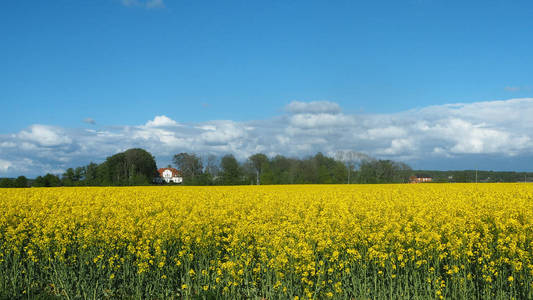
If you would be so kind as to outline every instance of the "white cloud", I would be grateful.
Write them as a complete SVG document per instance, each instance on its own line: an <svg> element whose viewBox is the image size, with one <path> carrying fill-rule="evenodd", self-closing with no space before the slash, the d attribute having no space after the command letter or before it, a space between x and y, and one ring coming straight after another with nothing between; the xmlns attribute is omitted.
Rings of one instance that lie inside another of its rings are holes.
<svg viewBox="0 0 533 300"><path fill-rule="evenodd" d="M71 143L71 138L64 133L62 129L50 126L36 124L29 127L29 131L23 131L18 134L18 137L23 140L33 141L38 143L42 146L56 146Z"/></svg>
<svg viewBox="0 0 533 300"><path fill-rule="evenodd" d="M201 133L197 141L204 144L209 145L225 145L232 142L236 141L246 136L246 130L243 126L238 123L231 121L218 121L212 123L207 126L203 126L206 128L205 132Z"/></svg>
<svg viewBox="0 0 533 300"><path fill-rule="evenodd" d="M286 113L266 120L239 122L228 120L217 120L191 124L179 123L167 116L162 115L137 126L106 127L95 130L62 128L44 125L32 125L18 133L0 136L1 171L5 174L20 175L37 175L86 164L91 161L100 162L112 154L134 147L144 148L152 153L161 164L168 164L173 154L185 151L204 155L209 153L221 155L231 152L241 160L254 153L261 152L271 155L304 156L318 152L335 153L340 149L357 151L381 158L400 160L415 164L421 161L439 161L484 155L500 158L503 162L519 157L529 157L533 163L533 104L533 97L500 101L489 101L465 104L448 104L390 114L344 114L336 103L328 102L293 102L286 107Z"/></svg>
<svg viewBox="0 0 533 300"><path fill-rule="evenodd" d="M173 126L177 126L178 124L177 122L171 119L164 115L160 115L162 116L157 116L152 120L148 121L145 125L145 126L150 127L156 127Z"/></svg>
<svg viewBox="0 0 533 300"><path fill-rule="evenodd" d="M440 123L430 129L434 135L439 136L444 139L451 142L450 152L459 154L468 153L496 153L501 152L510 155L527 146L529 139L528 137L515 134L501 130L491 128L487 128L487 125L482 123L476 125L461 119L453 118Z"/></svg>
<svg viewBox="0 0 533 300"><path fill-rule="evenodd" d="M348 126L354 123L351 117L340 114L331 114L323 113L311 114L307 113L305 114L297 114L290 117L290 124L295 127L300 128L314 128L335 127Z"/></svg>
<svg viewBox="0 0 533 300"><path fill-rule="evenodd" d="M3 173L7 172L9 168L12 164L8 161L0 159L0 172Z"/></svg>
<svg viewBox="0 0 533 300"><path fill-rule="evenodd" d="M1 142L0 144L0 148L9 148L16 147L17 145L17 144L13 142L9 142L10 141L6 142Z"/></svg>
<svg viewBox="0 0 533 300"><path fill-rule="evenodd" d="M389 147L382 149L378 149L377 148L376 153L380 155L398 155L411 156L412 151L415 149L414 143L412 139L408 139L400 138L398 139L392 139Z"/></svg>
<svg viewBox="0 0 533 300"><path fill-rule="evenodd" d="M407 135L407 131L403 128L396 126L386 126L388 127L378 128L372 128L367 131L366 134L367 138L375 140L375 139L392 138L402 137L406 135Z"/></svg>
<svg viewBox="0 0 533 300"><path fill-rule="evenodd" d="M155 142L159 142L163 144L167 144L174 145L182 142L182 139L178 138L173 131L163 129L155 128L145 128L147 129L133 130L130 136L134 139L139 139L147 141L151 140Z"/></svg>

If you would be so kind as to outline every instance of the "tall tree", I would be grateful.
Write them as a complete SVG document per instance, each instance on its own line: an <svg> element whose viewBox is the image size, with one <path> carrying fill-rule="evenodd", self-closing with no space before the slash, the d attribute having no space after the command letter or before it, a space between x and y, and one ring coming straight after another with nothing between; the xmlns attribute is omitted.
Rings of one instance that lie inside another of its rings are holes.
<svg viewBox="0 0 533 300"><path fill-rule="evenodd" d="M92 162L87 165L87 166L83 167L83 176L85 181L85 185L92 186L99 185L102 183L101 180L98 175L98 164Z"/></svg>
<svg viewBox="0 0 533 300"><path fill-rule="evenodd" d="M248 159L256 173L256 184L259 185L261 184L260 181L261 176L264 169L267 168L267 164L269 163L268 157L264 154L260 153L258 153L249 157Z"/></svg>
<svg viewBox="0 0 533 300"><path fill-rule="evenodd" d="M63 173L61 181L64 186L73 186L78 181L73 168L68 168L65 173Z"/></svg>
<svg viewBox="0 0 533 300"><path fill-rule="evenodd" d="M211 154L207 156L205 169L205 173L207 173L213 178L214 178L218 175L220 171L219 160L215 155Z"/></svg>
<svg viewBox="0 0 533 300"><path fill-rule="evenodd" d="M102 183L105 185L136 185L149 184L153 178L157 175L157 169L154 157L150 153L143 149L138 148L134 148L107 158L105 162L98 167L99 171L98 177L102 178Z"/></svg>
<svg viewBox="0 0 533 300"><path fill-rule="evenodd" d="M222 157L221 162L221 183L224 185L235 185L242 184L242 173L239 165L237 161L233 155L229 154Z"/></svg>
<svg viewBox="0 0 533 300"><path fill-rule="evenodd" d="M86 169L84 168L86 167L78 167L74 169L74 174L73 178L75 181L79 181L84 179Z"/></svg>
<svg viewBox="0 0 533 300"><path fill-rule="evenodd" d="M288 184L299 183L297 180L298 176L300 161L295 159L288 158L281 155L276 155L270 162L267 167L263 172L261 180L264 184Z"/></svg>
<svg viewBox="0 0 533 300"><path fill-rule="evenodd" d="M345 151L338 151L335 155L336 160L343 162L345 164L348 174L347 182L349 185L352 181L352 175L357 168L359 167L362 162L372 160L369 156L363 153L349 150Z"/></svg>
<svg viewBox="0 0 533 300"><path fill-rule="evenodd" d="M404 163L400 163L389 160L367 160L362 163L359 170L359 183L395 183L406 182L408 178L412 171L410 167Z"/></svg>
<svg viewBox="0 0 533 300"><path fill-rule="evenodd" d="M61 181L59 177L55 175L48 173L44 176L38 176L33 183L33 186L38 187L56 187L61 186Z"/></svg>
<svg viewBox="0 0 533 300"><path fill-rule="evenodd" d="M180 153L173 156L173 162L182 173L184 177L184 183L191 183L195 181L197 176L201 175L203 171L203 165L201 159L196 154L192 153Z"/></svg>
<svg viewBox="0 0 533 300"><path fill-rule="evenodd" d="M371 159L373 160L366 160L362 162L359 168L358 175L358 182L361 183L366 184L370 184L377 183L376 164L375 160Z"/></svg>
<svg viewBox="0 0 533 300"><path fill-rule="evenodd" d="M14 187L14 183L12 179L8 178L2 178L0 181L0 187L3 188L9 188Z"/></svg>
<svg viewBox="0 0 533 300"><path fill-rule="evenodd" d="M21 188L25 188L28 187L28 181L26 177L24 176L21 176L17 177L14 183L15 187Z"/></svg>

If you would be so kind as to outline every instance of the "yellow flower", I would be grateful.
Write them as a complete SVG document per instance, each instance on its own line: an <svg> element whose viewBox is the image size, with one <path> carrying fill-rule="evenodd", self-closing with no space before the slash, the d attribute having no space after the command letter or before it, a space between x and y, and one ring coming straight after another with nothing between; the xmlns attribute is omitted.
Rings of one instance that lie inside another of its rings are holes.
<svg viewBox="0 0 533 300"><path fill-rule="evenodd" d="M31 266L45 273L55 266L59 270L76 265L106 275L98 281L106 286L116 276L126 280L136 272L148 278L165 278L160 269L164 268L186 280L181 289L195 296L206 287L231 299L243 294L243 290L258 291L260 286L273 292L271 299L295 295L315 298L342 295L343 287L339 282L356 282L366 278L351 278L375 272L381 277L385 274L397 285L397 274L419 274L423 283L438 289L440 294L430 295L439 298L458 286L470 285L478 277L483 289L491 290L495 282L508 281L507 287L517 285L532 287L533 263L531 248L533 217L533 191L530 184L445 184L399 185L314 185L211 187L87 187L52 189L0 189L0 265L19 258L21 274L29 274ZM503 290L504 299L509 291ZM267 278L271 286L265 287Z"/></svg>

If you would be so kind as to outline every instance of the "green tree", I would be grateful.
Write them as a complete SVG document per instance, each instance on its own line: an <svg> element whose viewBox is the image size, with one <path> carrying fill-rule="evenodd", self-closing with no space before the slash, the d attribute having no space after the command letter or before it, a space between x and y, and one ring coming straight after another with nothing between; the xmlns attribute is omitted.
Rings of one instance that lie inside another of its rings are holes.
<svg viewBox="0 0 533 300"><path fill-rule="evenodd" d="M98 164L92 162L87 165L87 166L83 167L82 176L85 185L90 186L96 186L101 184L101 181L98 175Z"/></svg>
<svg viewBox="0 0 533 300"><path fill-rule="evenodd" d="M318 170L317 165L312 158L308 158L298 162L298 166L296 176L296 183L307 184L315 184L319 183L319 174Z"/></svg>
<svg viewBox="0 0 533 300"><path fill-rule="evenodd" d="M337 161L343 162L347 171L347 183L349 184L354 181L353 177L355 170L362 162L372 160L369 156L363 153L354 151L346 150L348 151L338 151L335 155Z"/></svg>
<svg viewBox="0 0 533 300"><path fill-rule="evenodd" d="M28 187L28 181L26 177L24 176L19 176L14 182L14 186L20 188L24 188Z"/></svg>
<svg viewBox="0 0 533 300"><path fill-rule="evenodd" d="M297 173L298 165L298 161L293 159L287 158L281 155L277 155L272 159L263 172L261 180L264 184L289 184L296 183L295 180Z"/></svg>
<svg viewBox="0 0 533 300"><path fill-rule="evenodd" d="M406 182L409 176L412 172L411 168L407 165L402 163L395 162L390 160L366 160L362 162L358 173L358 183L395 183Z"/></svg>
<svg viewBox="0 0 533 300"><path fill-rule="evenodd" d="M205 167L205 173L207 173L209 174L211 178L215 178L219 173L220 172L219 159L214 155L211 154L207 156Z"/></svg>
<svg viewBox="0 0 533 300"><path fill-rule="evenodd" d="M74 181L78 182L84 179L85 173L85 167L76 167L74 170L74 178L73 176Z"/></svg>
<svg viewBox="0 0 533 300"><path fill-rule="evenodd" d="M44 176L45 186L48 187L57 187L61 186L61 182L60 178L56 175L55 175L48 173Z"/></svg>
<svg viewBox="0 0 533 300"><path fill-rule="evenodd" d="M342 183L346 182L347 172L346 168L342 162L337 161L330 157L326 156L319 152L311 160L314 165L317 171L317 182L313 183L329 184L334 183Z"/></svg>
<svg viewBox="0 0 533 300"><path fill-rule="evenodd" d="M397 183L406 183L409 181L409 177L411 176L413 171L411 167L408 165L404 163L399 162L395 162L395 170L394 177L393 181Z"/></svg>
<svg viewBox="0 0 533 300"><path fill-rule="evenodd" d="M224 185L234 185L243 184L242 177L242 172L238 163L234 156L229 154L222 157L221 162L221 169L222 169L220 178L221 178L220 182Z"/></svg>
<svg viewBox="0 0 533 300"><path fill-rule="evenodd" d="M268 157L264 154L260 153L256 153L258 154L251 155L248 159L256 174L256 184L259 185L261 184L261 177L262 173L265 168L268 168L269 161Z"/></svg>
<svg viewBox="0 0 533 300"><path fill-rule="evenodd" d="M56 187L61 186L61 181L59 177L55 175L48 173L44 176L38 176L33 183L34 188L35 187Z"/></svg>
<svg viewBox="0 0 533 300"><path fill-rule="evenodd" d="M65 173L63 173L61 181L64 186L71 186L75 185L75 182L77 182L75 174L73 168L68 168Z"/></svg>
<svg viewBox="0 0 533 300"><path fill-rule="evenodd" d="M42 176L39 176L33 181L32 186L35 187L43 187L45 186L44 179Z"/></svg>
<svg viewBox="0 0 533 300"><path fill-rule="evenodd" d="M156 175L157 177L157 168L154 157L150 153L143 149L138 148L134 148L107 158L105 162L97 167L97 173L101 183L104 185L142 185L149 184Z"/></svg>
<svg viewBox="0 0 533 300"><path fill-rule="evenodd" d="M203 165L201 159L196 154L192 153L183 153L185 152L174 155L173 162L176 166L182 173L184 177L184 184L194 184L198 182L199 178L196 178L201 176L203 172Z"/></svg>
<svg viewBox="0 0 533 300"><path fill-rule="evenodd" d="M128 171L128 176L130 181L130 185L135 185L144 184L150 184L154 177L158 176L157 167L154 157L150 153L143 149L136 148L134 149L130 149L124 152L126 160Z"/></svg>
<svg viewBox="0 0 533 300"><path fill-rule="evenodd" d="M9 188L14 187L14 183L12 179L8 178L2 178L0 181L0 187L3 188Z"/></svg>

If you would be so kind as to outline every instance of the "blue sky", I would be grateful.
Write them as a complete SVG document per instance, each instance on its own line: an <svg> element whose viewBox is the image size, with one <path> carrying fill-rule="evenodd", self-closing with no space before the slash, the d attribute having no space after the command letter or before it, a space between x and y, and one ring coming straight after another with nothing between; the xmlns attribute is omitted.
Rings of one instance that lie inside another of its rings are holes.
<svg viewBox="0 0 533 300"><path fill-rule="evenodd" d="M183 151L220 154L230 151L243 158L255 151L301 156L318 151L333 153L338 150L361 151L377 157L403 160L418 168L461 169L467 168L533 170L533 137L527 112L533 111L533 2L529 1L229 1L131 0L57 1L21 1L3 1L0 10L0 100L2 109L0 123L0 176L60 172L66 168L104 159L115 152L134 145L152 150L160 164L168 163L172 154ZM453 130L467 130L460 142ZM334 137L345 130L360 135ZM451 109L447 105L454 103L462 105ZM259 134L265 140L251 140Z"/></svg>

